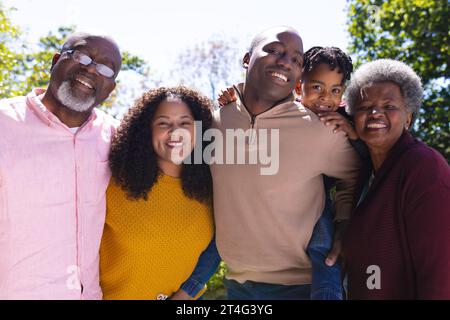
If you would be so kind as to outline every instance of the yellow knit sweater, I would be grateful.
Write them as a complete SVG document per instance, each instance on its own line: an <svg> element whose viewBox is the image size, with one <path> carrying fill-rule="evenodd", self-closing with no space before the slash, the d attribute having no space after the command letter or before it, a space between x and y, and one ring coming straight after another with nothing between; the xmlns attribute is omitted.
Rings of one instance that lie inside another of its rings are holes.
<svg viewBox="0 0 450 320"><path fill-rule="evenodd" d="M212 239L214 231L212 213L210 207L188 198L182 193L181 180L163 174L152 188L147 201L142 200L136 201L128 200L124 192L115 183L111 182L107 191L107 210L106 221L100 251L100 278L104 299L156 299L160 295L172 296L189 277L193 271L200 255L206 248Z"/></svg>

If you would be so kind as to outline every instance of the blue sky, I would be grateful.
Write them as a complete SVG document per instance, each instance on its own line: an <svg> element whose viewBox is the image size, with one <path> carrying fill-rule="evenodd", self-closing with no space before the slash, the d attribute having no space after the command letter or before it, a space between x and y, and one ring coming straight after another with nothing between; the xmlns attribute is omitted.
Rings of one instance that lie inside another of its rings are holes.
<svg viewBox="0 0 450 320"><path fill-rule="evenodd" d="M243 53L254 35L269 27L277 25L290 25L298 30L303 37L305 50L314 45L338 46L346 50L347 42L345 4L345 0L316 0L312 1L298 0L231 0L227 1L201 0L162 0L154 1L132 0L121 1L111 0L66 0L62 1L50 0L3 0L4 4L18 8L12 17L14 22L20 26L26 33L29 41L36 42L38 38L62 25L76 24L79 31L98 32L110 35L118 42L121 48L146 59L150 64L158 69L169 68L178 53L188 46L206 39L215 34L236 37L239 41Z"/></svg>

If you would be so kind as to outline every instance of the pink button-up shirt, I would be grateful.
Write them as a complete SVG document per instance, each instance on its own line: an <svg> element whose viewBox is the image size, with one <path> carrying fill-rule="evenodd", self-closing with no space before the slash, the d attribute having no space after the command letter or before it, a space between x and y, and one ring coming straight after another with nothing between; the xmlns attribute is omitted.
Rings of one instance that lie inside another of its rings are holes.
<svg viewBox="0 0 450 320"><path fill-rule="evenodd" d="M99 250L105 217L105 193L110 177L110 173L107 162L111 139L118 122L100 110L94 110L90 118L75 134L43 105L39 96L45 91L37 89L26 97L19 97L0 101L0 299L102 299L99 283Z"/></svg>

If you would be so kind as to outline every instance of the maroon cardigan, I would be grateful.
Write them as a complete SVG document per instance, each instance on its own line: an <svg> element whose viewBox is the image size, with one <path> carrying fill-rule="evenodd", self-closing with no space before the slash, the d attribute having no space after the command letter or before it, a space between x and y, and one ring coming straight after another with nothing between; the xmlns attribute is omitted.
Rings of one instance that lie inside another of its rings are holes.
<svg viewBox="0 0 450 320"><path fill-rule="evenodd" d="M446 160L436 151L405 132L399 139L378 171L366 196L356 209L351 219L344 243L344 253L348 268L348 283L349 299L450 299L450 168ZM372 283L374 271L366 269L373 265L380 267L380 289L369 290L367 282Z"/></svg>

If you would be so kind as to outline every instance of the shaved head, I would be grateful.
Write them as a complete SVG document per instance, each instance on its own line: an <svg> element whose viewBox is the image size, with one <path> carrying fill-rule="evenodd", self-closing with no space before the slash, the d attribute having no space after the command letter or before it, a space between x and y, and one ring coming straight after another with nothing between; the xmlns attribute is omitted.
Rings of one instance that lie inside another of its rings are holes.
<svg viewBox="0 0 450 320"><path fill-rule="evenodd" d="M249 51L250 55L253 51L255 47L256 47L264 40L269 36L270 36L286 32L296 34L301 40L301 38L297 30L289 26L275 26L277 27L272 27L261 32L253 38L252 42L249 49Z"/></svg>
<svg viewBox="0 0 450 320"><path fill-rule="evenodd" d="M115 41L115 40L108 36L104 35L95 35L87 33L82 32L78 32L71 35L67 38L62 48L62 52L72 49L78 46L85 46L88 39L102 39L110 44L115 52L117 61L120 62L116 69L120 70L121 66L122 59L119 47Z"/></svg>
<svg viewBox="0 0 450 320"><path fill-rule="evenodd" d="M303 58L303 45L302 40L298 32L291 27L285 26L278 26L266 30L258 34L253 40L250 49L243 57L242 64L246 71L246 76L244 86L244 101L253 108L252 112L259 113L263 112L280 101L289 97L292 93L301 77Z"/></svg>

